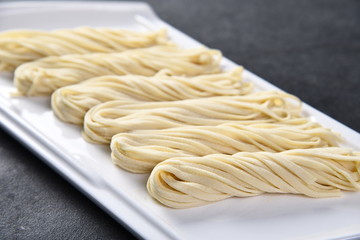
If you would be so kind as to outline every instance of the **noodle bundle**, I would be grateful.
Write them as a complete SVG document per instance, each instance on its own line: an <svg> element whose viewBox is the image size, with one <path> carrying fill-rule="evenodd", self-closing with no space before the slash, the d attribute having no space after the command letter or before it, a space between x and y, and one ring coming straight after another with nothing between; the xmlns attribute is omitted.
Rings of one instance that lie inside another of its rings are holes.
<svg viewBox="0 0 360 240"><path fill-rule="evenodd" d="M205 97L222 96L241 95L249 93L252 89L252 84L243 82L242 79L242 68L239 67L231 71L217 74L210 74L193 77L170 76L171 72L165 70L161 71L153 77L148 77L136 75L116 76L112 75L94 78L81 83L60 88L52 94L52 108L56 116L63 121L76 124L82 124L86 112L92 107L98 104L108 101L122 99L127 97L144 101L170 101Z"/></svg>
<svg viewBox="0 0 360 240"><path fill-rule="evenodd" d="M17 30L7 31L0 33L0 71L12 71L18 66L26 62L33 61L37 59L49 56L59 56L69 54L81 54L97 52L109 53L112 52L119 52L135 48L142 48L157 45L168 45L167 34L165 29L153 32L145 32L117 29L102 28L80 27L73 29L64 29L51 31L21 30Z"/></svg>
<svg viewBox="0 0 360 240"><path fill-rule="evenodd" d="M179 157L202 156L219 153L226 154L234 154L238 152L256 152L260 151L273 152L279 152L294 149L316 148L321 147L337 146L338 136L329 130L322 127L318 124L305 119L295 119L279 123L258 123L246 125L236 123L226 124L215 126L191 126L158 130L150 130L134 131L130 133L121 133L113 136L111 143L112 155L112 159L114 163L122 168L135 173L143 173L150 172L156 164L172 157Z"/></svg>
<svg viewBox="0 0 360 240"><path fill-rule="evenodd" d="M355 191L360 191L360 152L353 152L348 149L334 147L330 148L298 149L278 153L264 152L241 152L233 155L215 154L202 157L192 157L172 158L158 164L153 170L148 180L147 186L149 194L163 204L173 208L186 208L204 205L231 197L248 197L266 193L283 193L302 194L313 198L336 197L341 195L340 190Z"/></svg>
<svg viewBox="0 0 360 240"><path fill-rule="evenodd" d="M123 132L128 132L133 130L160 129L192 125L196 126L207 125L219 125L227 122L242 121L254 121L269 122L289 120L300 116L301 108L300 101L292 95L276 91L269 91L255 93L243 96L230 96L192 99L186 100L167 102L145 102L135 101L131 102L128 100L124 105L124 100L116 101L112 101L100 104L90 109L85 116L84 121L84 128L83 135L87 141L99 143L109 143L113 135Z"/></svg>
<svg viewBox="0 0 360 240"><path fill-rule="evenodd" d="M14 80L19 95L32 96L45 95L49 95L55 90L61 87L78 83L94 77L109 75L123 75L132 74L148 76L152 76L162 69L168 69L178 75L182 75L193 76L203 74L220 72L219 63L221 59L221 53L216 50L212 50L204 48L188 49L182 49L171 46L154 46L154 47L124 51L119 53L98 53L57 56L53 56L40 59L36 61L23 64L16 69Z"/></svg>

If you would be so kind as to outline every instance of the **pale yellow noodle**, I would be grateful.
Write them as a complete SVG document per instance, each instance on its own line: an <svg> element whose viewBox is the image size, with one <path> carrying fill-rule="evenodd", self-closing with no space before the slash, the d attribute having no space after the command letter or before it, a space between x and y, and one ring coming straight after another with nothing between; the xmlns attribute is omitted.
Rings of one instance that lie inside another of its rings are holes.
<svg viewBox="0 0 360 240"><path fill-rule="evenodd" d="M213 97L167 102L136 102L135 100L131 103L125 104L122 102L112 101L100 104L90 109L85 116L84 121L84 132L83 136L90 142L105 143L109 143L112 136L118 133L144 129L164 129L174 127L193 125L219 125L227 122L242 121L249 121L258 120L271 122L288 120L300 116L301 108L301 104L299 100L292 95L276 91L265 91L242 96Z"/></svg>
<svg viewBox="0 0 360 240"><path fill-rule="evenodd" d="M174 72L174 74L193 76L202 74L215 73L220 71L219 65L221 58L221 53L216 50L212 50L200 47L195 49L182 49L172 46L154 46L154 47L130 50L119 53L98 53L57 56L47 57L36 61L23 64L16 69L14 79L19 95L33 96L42 95L49 95L55 90L61 87L78 83L94 77L109 75L121 75L134 74L148 76L152 76L162 69L168 69Z"/></svg>
<svg viewBox="0 0 360 240"><path fill-rule="evenodd" d="M327 129L322 127L318 124L303 118L301 119L294 119L277 123L255 123L246 125L237 123L229 123L216 126L190 126L158 130L147 130L133 131L129 133L120 133L114 136L111 141L112 159L115 164L126 170L136 173L146 173L151 171L155 165L169 158L176 157L203 156L216 153L229 154L233 154L237 152L256 152L260 151L273 152L279 152L294 149L300 149L337 146L337 141L340 141L339 136Z"/></svg>
<svg viewBox="0 0 360 240"><path fill-rule="evenodd" d="M97 52L109 53L110 52L119 52L135 48L142 48L157 45L168 45L167 34L165 29L152 32L145 32L119 29L82 27L72 29L63 29L51 31L27 30L17 30L7 31L0 33L0 71L12 71L18 66L26 62L49 56L59 56L69 54L81 54Z"/></svg>
<svg viewBox="0 0 360 240"><path fill-rule="evenodd" d="M260 152L253 153L241 152L233 155L217 154L200 157L192 157L172 158L162 162L154 168L148 180L147 187L150 195L165 205L174 208L186 208L204 205L231 197L248 197L266 193L283 193L302 194L313 198L336 197L341 195L340 190L355 191L360 191L360 153L347 149L334 147L330 148L300 149L285 151L280 153Z"/></svg>
<svg viewBox="0 0 360 240"><path fill-rule="evenodd" d="M252 89L252 84L247 82L242 82L242 67L238 67L231 71L217 74L209 74L193 77L187 77L173 76L171 71L165 70L161 71L153 77L148 77L136 75L116 76L112 75L94 78L81 83L60 88L52 94L52 108L56 116L63 121L76 124L82 124L84 116L89 109L94 106L101 103L113 100L123 99L127 97L145 101L170 101L205 97L220 96L242 95L250 93Z"/></svg>

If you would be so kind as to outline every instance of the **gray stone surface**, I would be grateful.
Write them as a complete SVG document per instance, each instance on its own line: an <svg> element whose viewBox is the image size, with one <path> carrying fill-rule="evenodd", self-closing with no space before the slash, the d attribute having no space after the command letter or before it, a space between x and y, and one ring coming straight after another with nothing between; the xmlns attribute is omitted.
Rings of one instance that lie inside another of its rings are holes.
<svg viewBox="0 0 360 240"><path fill-rule="evenodd" d="M306 1L272 0L247 0L243 1L231 0L216 1L196 0L148 0L161 18L208 46L222 50L225 56L238 63L283 89L298 96L307 103L354 129L360 132L360 26L360 1L320 0ZM98 207L4 131L0 128L0 239L130 239L134 237Z"/></svg>

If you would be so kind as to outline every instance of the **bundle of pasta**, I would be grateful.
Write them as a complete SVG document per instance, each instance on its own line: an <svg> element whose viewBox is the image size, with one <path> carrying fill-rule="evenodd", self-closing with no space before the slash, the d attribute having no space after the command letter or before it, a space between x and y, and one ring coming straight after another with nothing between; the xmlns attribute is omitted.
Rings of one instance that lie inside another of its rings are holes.
<svg viewBox="0 0 360 240"><path fill-rule="evenodd" d="M232 197L247 197L267 193L283 193L302 194L313 198L334 197L341 195L340 190L355 191L360 191L360 152L353 152L349 149L335 148L322 148L291 150L278 153L262 152L251 153L241 152L233 155L215 154L202 157L186 157L169 159L157 165L153 170L148 180L147 187L150 195L165 205L174 208L188 208L202 205Z"/></svg>
<svg viewBox="0 0 360 240"><path fill-rule="evenodd" d="M226 122L243 121L252 121L257 120L270 122L286 120L300 116L301 108L300 100L292 95L276 91L264 91L242 96L232 96L203 98L166 102L135 102L125 105L122 102L112 101L97 105L89 110L85 116L84 121L84 135L85 139L91 142L102 143L109 143L112 136L118 133L132 131L132 130L159 129L192 125L218 125Z"/></svg>
<svg viewBox="0 0 360 240"><path fill-rule="evenodd" d="M11 71L23 63L31 61L48 56L57 56L69 54L82 54L96 52L119 52L135 48L142 48L157 45L166 45L170 43L167 39L167 34L165 29L153 32L145 32L117 29L102 28L80 27L73 29L64 29L47 32L49 31L22 30L8 31L0 33L0 70Z"/></svg>
<svg viewBox="0 0 360 240"><path fill-rule="evenodd" d="M225 73L203 75L194 77L167 76L168 70L160 71L155 77L148 77L136 75L116 76L105 76L91 79L78 84L67 86L56 90L52 95L52 108L57 117L63 121L78 124L82 124L86 112L92 107L100 103L123 98L127 96L133 98L145 101L169 101L198 98L202 97L223 96L240 95L249 93L252 89L252 84L243 82L241 77L242 69L240 67Z"/></svg>
<svg viewBox="0 0 360 240"><path fill-rule="evenodd" d="M300 149L323 147L336 146L339 137L328 129L323 128L318 124L305 119L296 119L279 123L267 123L246 125L234 123L215 126L192 126L173 128L162 130L150 130L134 131L130 133L121 133L113 136L111 143L112 159L115 164L126 170L136 173L143 173L150 172L156 164L170 158L176 157L203 156L216 153L229 154L233 154L237 152L256 152L260 151L275 152L279 152L292 149Z"/></svg>
<svg viewBox="0 0 360 240"><path fill-rule="evenodd" d="M154 47L124 51L120 53L97 53L77 55L51 56L36 61L23 64L16 69L15 74L15 83L19 95L33 96L40 95L49 95L55 90L61 87L78 83L94 77L108 75L119 75L134 74L148 76L152 76L162 69L168 69L174 72L174 74L193 76L203 74L220 72L219 65L221 58L221 53L216 50L212 50L200 47L195 49L182 49L172 46L154 46Z"/></svg>

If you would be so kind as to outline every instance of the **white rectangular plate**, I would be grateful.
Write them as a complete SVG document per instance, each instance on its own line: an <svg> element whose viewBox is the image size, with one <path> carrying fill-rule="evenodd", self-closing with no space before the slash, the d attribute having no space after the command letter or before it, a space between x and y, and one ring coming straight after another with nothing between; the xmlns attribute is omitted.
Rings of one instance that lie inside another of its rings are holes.
<svg viewBox="0 0 360 240"><path fill-rule="evenodd" d="M148 175L137 175L126 172L111 164L109 147L90 144L81 139L79 127L63 123L54 117L49 104L49 98L11 98L10 93L14 91L11 74L1 74L0 79L0 124L89 197L118 220L144 238L157 239L305 239L327 239L346 238L360 236L360 193L345 193L343 197L327 199L312 199L301 196L287 195L265 195L247 198L234 198L206 206L191 209L179 210L170 209L159 204L148 195L145 186ZM137 29L155 29L166 27L172 40L185 47L198 46L199 43L160 20L146 3L128 2L14 2L16 3L0 3L0 31L11 29L28 28L49 30L59 28L71 28L79 26L106 27ZM360 149L360 134L352 130L305 104L304 111L306 115L341 133L346 140L344 145L356 149ZM267 90L275 87L246 70L244 77L257 85L258 89ZM235 64L224 58L223 64L224 68L233 68Z"/></svg>

